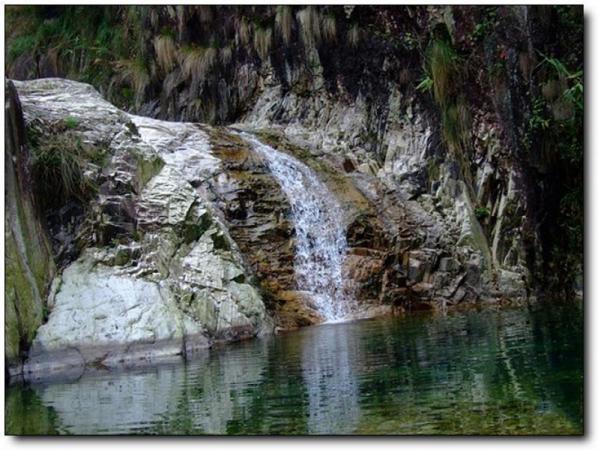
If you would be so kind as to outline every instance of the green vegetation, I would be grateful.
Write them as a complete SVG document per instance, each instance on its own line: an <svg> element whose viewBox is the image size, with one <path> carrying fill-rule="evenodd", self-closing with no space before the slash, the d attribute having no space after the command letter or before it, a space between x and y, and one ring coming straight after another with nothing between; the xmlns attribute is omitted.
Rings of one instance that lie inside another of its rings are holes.
<svg viewBox="0 0 598 450"><path fill-rule="evenodd" d="M119 82L124 83L132 87L135 97L135 103L139 104L143 98L146 89L150 82L150 77L145 60L140 57L132 59L124 59L116 62L116 66L118 69L118 74L116 78Z"/></svg>
<svg viewBox="0 0 598 450"><path fill-rule="evenodd" d="M497 19L497 8L494 6L488 7L488 11L482 18L475 26L471 37L475 41L481 41L493 30L496 25Z"/></svg>
<svg viewBox="0 0 598 450"><path fill-rule="evenodd" d="M564 5L527 7L529 30L521 21L521 9L497 6L464 7L454 6L446 9L431 23L414 8L388 8L280 5L267 7L222 6L215 8L203 5L183 7L141 6L38 6L7 6L6 11L7 75L31 78L53 74L88 82L99 88L110 101L125 109L136 108L149 101L158 101L160 112L183 119L221 123L237 118L250 107L245 96L254 91L239 93L234 68L242 65L258 71L265 61L271 62L275 76L285 80L289 91L305 97L311 96L314 69L322 69L326 89L342 84L341 92L351 96L363 95L374 114L385 100L382 93L395 82L406 99L415 88L424 99L429 94L436 106L440 134L449 158L457 161L467 188L475 190L471 172L474 160L487 145L473 132L474 114L476 131L491 129L527 178L536 180L529 195L537 199L537 210L553 204L546 220L539 216L527 219L543 224L537 236L528 229L530 248L543 239L546 256L542 253L532 265L542 266L544 260L581 262L583 226L583 9ZM78 125L66 118L65 130L76 130ZM561 247L559 236L567 234L567 242ZM188 95L185 102L178 102L180 94ZM319 58L313 58L312 48L317 48ZM565 272L550 267L546 273ZM369 140L376 148L374 132ZM413 69L423 66L423 74Z"/></svg>
<svg viewBox="0 0 598 450"><path fill-rule="evenodd" d="M79 120L75 117L74 117L69 116L64 119L64 124L67 129L76 129L79 124Z"/></svg>
<svg viewBox="0 0 598 450"><path fill-rule="evenodd" d="M549 252L547 273L552 284L558 286L572 285L582 263L584 202L583 185L583 119L584 113L583 90L583 72L581 68L570 70L560 59L539 54L543 57L537 77L539 88L532 97L530 112L523 143L531 157L542 157L551 163L554 168L553 176L559 180L552 193L557 201L546 207L551 211L554 224L546 230L548 239L555 244L546 250Z"/></svg>
<svg viewBox="0 0 598 450"><path fill-rule="evenodd" d="M431 93L440 110L442 138L448 149L461 164L463 173L466 180L471 181L471 177L465 153L465 149L469 142L471 125L471 118L467 100L461 89L461 73L459 67L459 58L453 47L444 39L437 38L432 40L425 55L425 76L415 89Z"/></svg>
<svg viewBox="0 0 598 450"><path fill-rule="evenodd" d="M458 82L457 54L450 44L443 40L435 39L430 45L426 57L426 68L429 77L433 82L432 89L434 97L439 106L444 110L448 107L450 99L455 93Z"/></svg>
<svg viewBox="0 0 598 450"><path fill-rule="evenodd" d="M38 137L35 132L29 132L32 156L32 174L35 181L36 198L40 200L42 209L48 209L62 204L70 198L75 198L83 202L97 189L94 183L84 175L86 164L90 162L100 165L104 163L106 150L84 144L79 136L72 132L71 127L67 125L67 130L53 134L44 134L42 139Z"/></svg>
<svg viewBox="0 0 598 450"><path fill-rule="evenodd" d="M474 211L476 218L480 221L481 221L490 216L490 210L486 207L476 207Z"/></svg>
<svg viewBox="0 0 598 450"><path fill-rule="evenodd" d="M163 34L154 38L154 50L156 55L156 59L160 68L164 70L167 73L173 68L177 60L177 50L172 35Z"/></svg>
<svg viewBox="0 0 598 450"><path fill-rule="evenodd" d="M421 91L424 92L431 92L433 88L433 82L432 78L428 75L426 75L417 86L416 89Z"/></svg>

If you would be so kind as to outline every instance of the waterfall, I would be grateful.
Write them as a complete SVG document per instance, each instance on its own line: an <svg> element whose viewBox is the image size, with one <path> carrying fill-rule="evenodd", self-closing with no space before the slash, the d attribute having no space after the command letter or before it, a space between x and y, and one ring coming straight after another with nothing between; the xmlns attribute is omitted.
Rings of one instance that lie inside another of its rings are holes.
<svg viewBox="0 0 598 450"><path fill-rule="evenodd" d="M342 274L347 245L345 230L342 219L343 213L337 200L324 183L320 181L312 169L293 157L262 143L248 133L242 133L243 138L250 142L253 148L264 160L269 169L280 185L290 204L292 217L296 232L295 275L298 289L309 292L323 317L328 321L335 321L346 317L351 311L352 297L347 293Z"/></svg>

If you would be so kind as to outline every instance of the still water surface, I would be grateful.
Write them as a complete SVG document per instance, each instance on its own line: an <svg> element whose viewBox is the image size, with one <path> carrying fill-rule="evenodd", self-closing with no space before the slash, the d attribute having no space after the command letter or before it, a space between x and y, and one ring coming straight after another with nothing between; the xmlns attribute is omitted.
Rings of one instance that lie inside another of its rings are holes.
<svg viewBox="0 0 598 450"><path fill-rule="evenodd" d="M140 371L87 376L73 382L11 386L6 389L6 431L10 434L401 434L579 434L583 432L583 314L579 304L492 311L469 311L445 315L387 318L312 327L291 333L217 348L186 364L166 365Z"/></svg>

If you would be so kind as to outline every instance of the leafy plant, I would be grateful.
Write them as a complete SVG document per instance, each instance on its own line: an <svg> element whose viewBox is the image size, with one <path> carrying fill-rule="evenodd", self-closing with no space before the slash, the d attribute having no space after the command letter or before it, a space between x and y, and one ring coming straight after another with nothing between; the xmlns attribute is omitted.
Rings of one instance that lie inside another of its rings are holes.
<svg viewBox="0 0 598 450"><path fill-rule="evenodd" d="M474 213L476 217L479 221L481 221L490 216L490 210L486 207L479 207L475 208Z"/></svg>
<svg viewBox="0 0 598 450"><path fill-rule="evenodd" d="M480 41L495 27L497 18L497 11L495 6L493 6L488 8L481 21L476 24L473 31L471 36L474 41Z"/></svg>
<svg viewBox="0 0 598 450"><path fill-rule="evenodd" d="M540 52L537 52L544 58L541 64L547 63L553 70L558 78L565 80L570 87L563 92L563 97L578 108L583 110L583 70L571 71L565 66L563 62L556 58L547 56Z"/></svg>
<svg viewBox="0 0 598 450"><path fill-rule="evenodd" d="M428 75L426 75L416 87L416 89L425 92L431 92L433 87L433 82L432 78Z"/></svg>

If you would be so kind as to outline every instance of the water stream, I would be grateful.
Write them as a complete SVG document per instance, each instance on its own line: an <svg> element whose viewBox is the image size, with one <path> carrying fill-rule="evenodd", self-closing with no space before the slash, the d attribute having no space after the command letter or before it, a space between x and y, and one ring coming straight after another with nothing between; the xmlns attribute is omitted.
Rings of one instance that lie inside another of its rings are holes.
<svg viewBox="0 0 598 450"><path fill-rule="evenodd" d="M343 278L343 264L347 248L346 231L342 218L343 214L338 201L325 184L318 178L313 170L295 158L262 143L251 135L242 132L242 137L250 143L258 154L262 157L288 199L291 207L292 219L296 232L295 272L298 289L309 292L323 317L329 322L342 320L352 312L353 298L347 291Z"/></svg>

